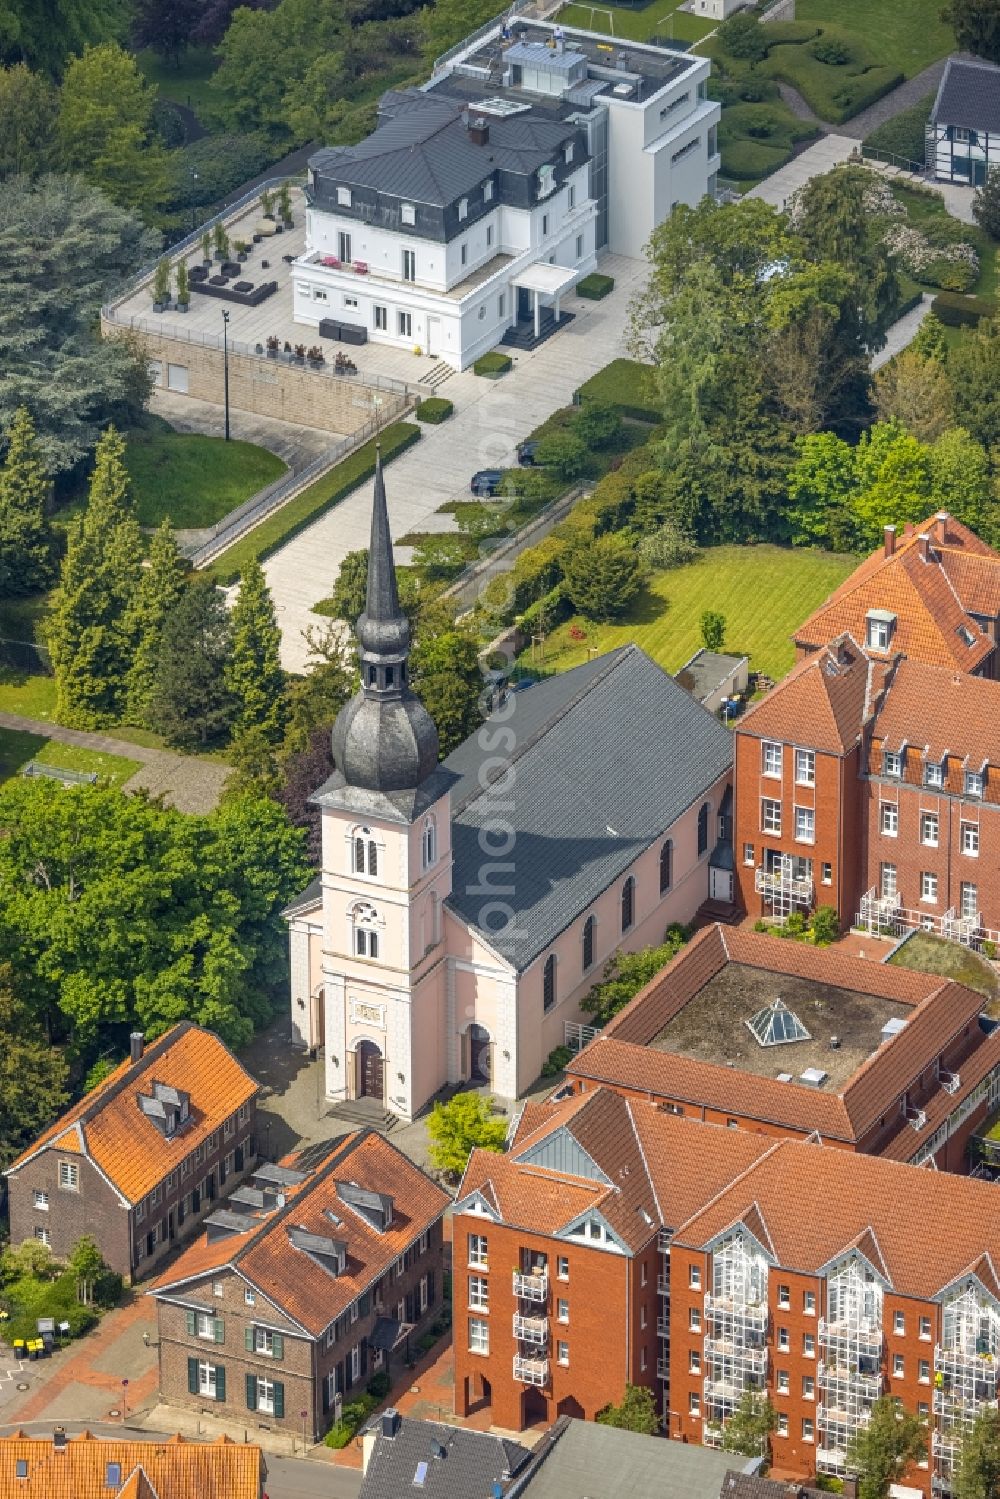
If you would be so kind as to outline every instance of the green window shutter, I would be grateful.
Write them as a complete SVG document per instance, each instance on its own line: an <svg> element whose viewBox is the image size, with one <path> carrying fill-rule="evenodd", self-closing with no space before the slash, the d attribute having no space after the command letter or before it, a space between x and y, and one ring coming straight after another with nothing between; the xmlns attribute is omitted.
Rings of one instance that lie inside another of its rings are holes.
<svg viewBox="0 0 1000 1499"><path fill-rule="evenodd" d="M283 1383L275 1381L273 1385L273 1394L274 1414L276 1419L282 1419L284 1416L284 1390Z"/></svg>
<svg viewBox="0 0 1000 1499"><path fill-rule="evenodd" d="M199 1387L198 1382L198 1360L194 1358L188 1358L187 1362L188 1368L188 1391L193 1395L197 1395Z"/></svg>
<svg viewBox="0 0 1000 1499"><path fill-rule="evenodd" d="M273 1357L277 1360L283 1360L283 1336L277 1333L273 1334Z"/></svg>
<svg viewBox="0 0 1000 1499"><path fill-rule="evenodd" d="M245 1328L245 1350L249 1352L254 1352L254 1326L249 1326Z"/></svg>
<svg viewBox="0 0 1000 1499"><path fill-rule="evenodd" d="M216 1343L221 1344L224 1342L224 1319L220 1317L214 1319L213 1325L214 1339Z"/></svg>
<svg viewBox="0 0 1000 1499"><path fill-rule="evenodd" d="M196 1314L192 1311L186 1311L186 1328L188 1335L195 1336L197 1331L196 1322Z"/></svg>
<svg viewBox="0 0 1000 1499"><path fill-rule="evenodd" d="M257 1384L256 1377L252 1374L246 1374L246 1396L247 1408L252 1411L255 1411L257 1406Z"/></svg>
<svg viewBox="0 0 1000 1499"><path fill-rule="evenodd" d="M226 1396L226 1387L225 1370L224 1366L216 1365L216 1391L215 1398L217 1402L225 1402Z"/></svg>

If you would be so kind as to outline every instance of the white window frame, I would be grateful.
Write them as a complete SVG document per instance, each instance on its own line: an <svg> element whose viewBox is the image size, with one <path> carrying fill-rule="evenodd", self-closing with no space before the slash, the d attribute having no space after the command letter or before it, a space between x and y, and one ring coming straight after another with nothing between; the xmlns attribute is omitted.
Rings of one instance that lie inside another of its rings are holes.
<svg viewBox="0 0 1000 1499"><path fill-rule="evenodd" d="M470 1268L477 1268L488 1269L488 1240L486 1235L471 1233L468 1236L468 1264Z"/></svg>
<svg viewBox="0 0 1000 1499"><path fill-rule="evenodd" d="M815 751L808 749L795 749L795 784L811 786L816 785L816 760Z"/></svg>
<svg viewBox="0 0 1000 1499"><path fill-rule="evenodd" d="M253 1307L256 1303L255 1292L249 1287L245 1287L244 1292L244 1301L246 1306Z"/></svg>
<svg viewBox="0 0 1000 1499"><path fill-rule="evenodd" d="M50 1208L48 1192L40 1189L35 1189L33 1196L33 1204L36 1210L48 1212Z"/></svg>
<svg viewBox="0 0 1000 1499"><path fill-rule="evenodd" d="M58 1166L58 1185L60 1190L76 1192L80 1192L80 1169L79 1162L60 1160Z"/></svg>
<svg viewBox="0 0 1000 1499"><path fill-rule="evenodd" d="M412 315L409 311L398 310L397 315L397 336L408 339L412 337Z"/></svg>
<svg viewBox="0 0 1000 1499"><path fill-rule="evenodd" d="M795 841L811 844L815 844L815 809L801 806L794 806L795 828Z"/></svg>
<svg viewBox="0 0 1000 1499"><path fill-rule="evenodd" d="M468 1343L470 1352L484 1356L489 1356L489 1322L476 1318L470 1318L468 1323L469 1333Z"/></svg>
<svg viewBox="0 0 1000 1499"><path fill-rule="evenodd" d="M920 900L925 903L932 904L937 904L938 900L939 879L937 874L932 871L921 871L920 878Z"/></svg>
<svg viewBox="0 0 1000 1499"><path fill-rule="evenodd" d="M944 769L943 762L938 762L927 760L924 769L924 784L933 788L942 788L944 784Z"/></svg>
<svg viewBox="0 0 1000 1499"><path fill-rule="evenodd" d="M980 831L979 824L967 821L961 821L961 854L971 857L978 857L980 850Z"/></svg>
<svg viewBox="0 0 1000 1499"><path fill-rule="evenodd" d="M401 205L401 224L409 226L415 226L415 206L412 204L405 203Z"/></svg>
<svg viewBox="0 0 1000 1499"><path fill-rule="evenodd" d="M899 820L899 808L897 802L884 801L880 802L880 835L894 838L898 836Z"/></svg>
<svg viewBox="0 0 1000 1499"><path fill-rule="evenodd" d="M764 833L780 837L782 828L782 819L781 814L782 808L780 800L765 797L761 799L761 829Z"/></svg>
<svg viewBox="0 0 1000 1499"><path fill-rule="evenodd" d="M979 914L978 885L969 881L961 881L960 886L960 895L959 908L960 916L964 919L969 919Z"/></svg>
<svg viewBox="0 0 1000 1499"><path fill-rule="evenodd" d="M939 815L935 812L922 811L920 815L920 843L925 847L939 847L940 823Z"/></svg>
<svg viewBox="0 0 1000 1499"><path fill-rule="evenodd" d="M349 207L352 205L352 195L350 187L341 186L336 187L336 200L338 205Z"/></svg>
<svg viewBox="0 0 1000 1499"><path fill-rule="evenodd" d="M982 772L966 771L964 777L964 795L981 799L984 790L984 778Z"/></svg>
<svg viewBox="0 0 1000 1499"><path fill-rule="evenodd" d="M783 755L783 745L778 742L763 740L761 746L761 761L762 767L761 774L770 778L780 779L782 775Z"/></svg>
<svg viewBox="0 0 1000 1499"><path fill-rule="evenodd" d="M258 1413L274 1415L274 1381L266 1378L258 1376L256 1383L256 1406Z"/></svg>
<svg viewBox="0 0 1000 1499"><path fill-rule="evenodd" d="M200 1311L195 1311L195 1334L200 1340L215 1342L215 1323L217 1319L213 1313Z"/></svg>
<svg viewBox="0 0 1000 1499"><path fill-rule="evenodd" d="M217 1367L209 1361L198 1360L198 1390L200 1396L216 1400Z"/></svg>
<svg viewBox="0 0 1000 1499"><path fill-rule="evenodd" d="M274 1357L274 1349L273 1345L274 1333L268 1328L258 1326L254 1327L254 1352L269 1357Z"/></svg>
<svg viewBox="0 0 1000 1499"><path fill-rule="evenodd" d="M488 1312L489 1308L489 1281L483 1276L470 1275L468 1279L468 1306L471 1311Z"/></svg>
<svg viewBox="0 0 1000 1499"><path fill-rule="evenodd" d="M899 752L883 751L883 774L890 778L900 778L902 774L902 754Z"/></svg>
<svg viewBox="0 0 1000 1499"><path fill-rule="evenodd" d="M898 866L892 863L882 862L880 866L880 874L879 887L881 898L886 899L895 899L898 894Z"/></svg>

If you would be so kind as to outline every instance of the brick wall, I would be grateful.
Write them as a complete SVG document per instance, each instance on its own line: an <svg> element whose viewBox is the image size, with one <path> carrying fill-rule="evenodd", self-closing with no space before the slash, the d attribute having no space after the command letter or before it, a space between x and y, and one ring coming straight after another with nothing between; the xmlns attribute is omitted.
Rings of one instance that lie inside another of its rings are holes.
<svg viewBox="0 0 1000 1499"><path fill-rule="evenodd" d="M251 355L229 353L229 390L231 408L349 436L377 414L386 421L405 409L402 397L367 385L359 379L338 378ZM127 335L141 341L150 360L160 364L158 387L222 406L224 399L224 351L171 336L166 332L133 331L102 319L102 334L107 337ZM169 378L169 365L186 371L187 390L176 392L176 381Z"/></svg>
<svg viewBox="0 0 1000 1499"><path fill-rule="evenodd" d="M95 1239L105 1260L111 1268L127 1278L131 1271L128 1207L87 1157L46 1148L8 1179L11 1242L15 1244L34 1238L36 1228L46 1230L53 1254L64 1259L81 1236L90 1235ZM77 1164L79 1175L78 1191L59 1187L59 1161ZM35 1191L47 1194L48 1208L43 1210L35 1206Z"/></svg>

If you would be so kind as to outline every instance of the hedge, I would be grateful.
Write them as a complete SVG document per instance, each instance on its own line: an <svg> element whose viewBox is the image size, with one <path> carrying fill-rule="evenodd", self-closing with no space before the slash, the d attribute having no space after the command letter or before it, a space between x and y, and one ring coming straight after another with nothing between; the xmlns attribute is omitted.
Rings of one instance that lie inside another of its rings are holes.
<svg viewBox="0 0 1000 1499"><path fill-rule="evenodd" d="M922 302L924 293L920 290L917 290L900 302L896 309L894 320L898 321L915 308Z"/></svg>
<svg viewBox="0 0 1000 1499"><path fill-rule="evenodd" d="M944 325L953 327L976 326L982 318L991 318L997 315L997 302L991 298L964 295L944 291L935 296L932 303L931 310Z"/></svg>
<svg viewBox="0 0 1000 1499"><path fill-rule="evenodd" d="M909 161L923 165L926 151L925 132L935 95L931 93L917 104L877 126L865 139L863 143L866 148L888 155L897 156Z"/></svg>
<svg viewBox="0 0 1000 1499"><path fill-rule="evenodd" d="M226 585L236 581L243 567L253 558L263 561L342 500L375 472L376 440L372 439L349 456L228 549L205 570L221 584ZM411 446L422 435L419 426L405 422L396 422L384 429L380 435L382 462L387 463Z"/></svg>
<svg viewBox="0 0 1000 1499"><path fill-rule="evenodd" d="M476 360L473 366L473 373L480 376L493 376L505 373L511 369L512 365L511 357L493 350Z"/></svg>
<svg viewBox="0 0 1000 1499"><path fill-rule="evenodd" d="M662 414L655 407L655 391L652 368L636 361L620 358L611 362L582 385L574 396L574 404L589 401L597 402L611 407L624 417L651 423L659 423Z"/></svg>
<svg viewBox="0 0 1000 1499"><path fill-rule="evenodd" d="M596 300L602 299L613 290L615 282L613 277L595 272L581 279L576 288L577 295L587 299Z"/></svg>
<svg viewBox="0 0 1000 1499"><path fill-rule="evenodd" d="M421 401L417 407L415 414L420 421L430 424L438 424L444 421L453 413L454 407L450 400L438 397L432 397Z"/></svg>

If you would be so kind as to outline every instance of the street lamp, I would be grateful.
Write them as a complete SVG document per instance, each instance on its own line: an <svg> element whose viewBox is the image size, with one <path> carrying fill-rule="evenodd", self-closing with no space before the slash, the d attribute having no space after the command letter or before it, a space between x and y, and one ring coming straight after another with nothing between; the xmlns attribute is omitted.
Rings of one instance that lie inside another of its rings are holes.
<svg viewBox="0 0 1000 1499"><path fill-rule="evenodd" d="M228 329L230 314L228 310L222 310L222 317L224 325L224 393L225 419L224 435L226 442L230 440L229 378L228 351Z"/></svg>
<svg viewBox="0 0 1000 1499"><path fill-rule="evenodd" d="M194 200L195 198L196 185L199 179L199 175L196 170L189 168L192 183L191 192L192 201L191 204L191 233L195 230L197 218L197 208L198 206Z"/></svg>

